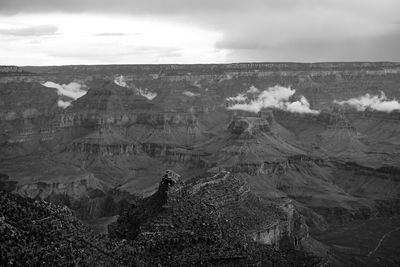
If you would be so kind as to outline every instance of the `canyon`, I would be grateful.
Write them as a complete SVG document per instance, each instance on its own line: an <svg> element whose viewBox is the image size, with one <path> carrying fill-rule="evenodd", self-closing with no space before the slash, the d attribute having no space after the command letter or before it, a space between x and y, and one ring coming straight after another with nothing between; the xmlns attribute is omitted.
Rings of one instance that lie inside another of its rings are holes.
<svg viewBox="0 0 400 267"><path fill-rule="evenodd" d="M260 248L245 252L243 246L267 245L273 251L282 251L286 244L293 250L305 251L340 266L337 255L344 253L331 246L329 230L358 221L383 220L400 214L400 110L385 111L368 108L363 111L336 103L368 94L377 96L382 92L390 99L400 99L400 64L387 62L361 63L260 63L169 65L115 65L24 67L0 66L0 185L2 190L11 191L22 196L68 206L78 218L87 221L119 215L119 219L109 225L109 234L119 239L133 240L143 256L155 250L160 260L166 251L160 248L169 240L175 240L173 261L179 261L179 244L187 244L188 256L195 248L192 238L199 238L197 245L212 244L208 253L188 260L191 265L200 257L213 264L219 263L229 265L230 261L249 264L249 255ZM295 93L286 99L285 105L265 106L258 112L242 109L232 109L231 99L242 95L244 107L257 102L275 86L295 89ZM85 94L76 99L43 85L52 81L66 90L85 90ZM238 242L240 253L227 245L226 250L244 256L236 261L229 253L218 256L219 243ZM285 108L288 104L301 103L303 96L314 113L298 112ZM192 221L211 223L189 229ZM247 239L239 242L237 236L245 235ZM369 257L363 263L378 259ZM230 230L225 233L218 233L225 228ZM193 237L190 230L200 234ZM226 225L220 220L233 222Z"/></svg>

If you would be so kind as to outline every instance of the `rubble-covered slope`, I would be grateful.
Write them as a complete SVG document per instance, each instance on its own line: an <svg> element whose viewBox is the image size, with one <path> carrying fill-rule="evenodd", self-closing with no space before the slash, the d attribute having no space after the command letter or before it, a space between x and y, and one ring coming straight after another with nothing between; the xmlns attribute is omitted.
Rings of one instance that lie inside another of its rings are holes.
<svg viewBox="0 0 400 267"><path fill-rule="evenodd" d="M133 249L120 242L115 242L102 235L96 233L73 217L71 210L63 206L56 206L43 201L36 201L16 195L0 191L0 266L7 266L112 266L136 266L132 253Z"/></svg>

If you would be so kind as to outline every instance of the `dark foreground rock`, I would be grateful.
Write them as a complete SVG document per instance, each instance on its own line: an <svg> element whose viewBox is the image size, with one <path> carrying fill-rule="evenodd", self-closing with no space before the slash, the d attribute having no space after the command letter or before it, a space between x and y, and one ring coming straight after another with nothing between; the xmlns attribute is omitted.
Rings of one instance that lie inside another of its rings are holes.
<svg viewBox="0 0 400 267"><path fill-rule="evenodd" d="M64 206L58 206L42 201L36 201L13 194L0 191L0 266L112 266L136 266L134 259L133 249L120 242L111 241L105 236L93 232L72 216L72 212Z"/></svg>

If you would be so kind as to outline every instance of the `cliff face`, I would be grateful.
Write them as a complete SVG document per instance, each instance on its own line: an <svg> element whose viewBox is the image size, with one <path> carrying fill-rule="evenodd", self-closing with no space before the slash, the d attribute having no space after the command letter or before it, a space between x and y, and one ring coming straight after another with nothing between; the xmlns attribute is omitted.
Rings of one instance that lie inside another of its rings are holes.
<svg viewBox="0 0 400 267"><path fill-rule="evenodd" d="M37 83L17 82L4 84L0 83L0 140L2 144L0 148L2 158L29 153L44 148L51 138L51 133L54 129L48 124L55 116L58 111L57 104L57 96L56 92Z"/></svg>
<svg viewBox="0 0 400 267"><path fill-rule="evenodd" d="M297 147L292 144L282 135L278 133L279 128L271 117L267 118L259 117L234 117L227 128L221 132L204 145L201 149L208 153L211 156L205 157L209 167L213 167L217 170L221 168L234 169L246 168L255 172L266 173L280 167L277 165L284 164L285 158L306 153L302 149Z"/></svg>
<svg viewBox="0 0 400 267"><path fill-rule="evenodd" d="M178 175L172 171L167 171L163 177L157 192L139 202L120 217L117 222L109 227L110 233L116 237L129 239L142 246L140 253L144 256L151 252L155 257L164 250L160 246L167 238L172 241L169 260L174 261L181 258L185 261L194 262L198 260L194 255L189 256L191 249L198 253L200 246L208 246L201 256L202 261L214 264L220 261L227 263L261 262L268 259L259 256L250 260L250 256L264 246L263 250L279 249L282 240L288 240L291 247L302 248L302 244L309 237L308 230L301 215L299 215L290 201L270 202L264 201L253 194L244 179L239 176L226 172L203 178L196 179L183 183ZM176 255L175 249L183 249Z"/></svg>
<svg viewBox="0 0 400 267"><path fill-rule="evenodd" d="M103 192L107 191L107 186L96 179L91 175L89 175L86 177L75 178L73 181L68 181L68 183L60 182L41 182L21 185L17 187L16 191L20 194L27 197L34 198L45 199L55 195L67 195L73 199L78 200L83 197L88 197L92 191L96 191Z"/></svg>
<svg viewBox="0 0 400 267"><path fill-rule="evenodd" d="M14 76L23 75L27 75L30 74L22 69L22 68L15 66L9 65L11 66L6 66L2 65L4 66L0 66L0 76Z"/></svg>

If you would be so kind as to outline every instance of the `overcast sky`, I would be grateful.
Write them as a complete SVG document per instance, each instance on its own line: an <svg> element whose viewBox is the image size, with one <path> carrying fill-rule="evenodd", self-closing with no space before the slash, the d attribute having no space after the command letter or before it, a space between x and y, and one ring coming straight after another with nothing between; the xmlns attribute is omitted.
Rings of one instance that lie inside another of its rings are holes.
<svg viewBox="0 0 400 267"><path fill-rule="evenodd" d="M400 61L400 0L186 0L39 0L0 0L0 64L28 65L95 64L140 63L214 63L260 61L290 61L303 62L336 61Z"/></svg>

